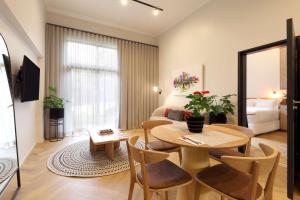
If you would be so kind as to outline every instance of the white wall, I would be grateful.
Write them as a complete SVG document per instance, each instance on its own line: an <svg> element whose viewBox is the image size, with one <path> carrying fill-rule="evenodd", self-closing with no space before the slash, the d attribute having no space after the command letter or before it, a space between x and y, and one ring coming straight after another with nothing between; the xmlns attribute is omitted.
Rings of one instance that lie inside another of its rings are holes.
<svg viewBox="0 0 300 200"><path fill-rule="evenodd" d="M272 98L272 91L280 91L280 49L278 48L268 50L248 55L247 58L247 98Z"/></svg>
<svg viewBox="0 0 300 200"><path fill-rule="evenodd" d="M5 0L6 3L9 8L32 41L39 51L42 57L44 50L45 52L45 25L44 27L45 21L45 5L43 0Z"/></svg>
<svg viewBox="0 0 300 200"><path fill-rule="evenodd" d="M136 33L129 31L113 27L110 27L106 25L102 25L98 23L93 22L86 20L84 20L79 17L71 16L64 14L59 13L47 12L47 22L68 27L84 30L92 32L120 38L135 41L144 43L148 44L157 45L158 43L157 38L142 34Z"/></svg>
<svg viewBox="0 0 300 200"><path fill-rule="evenodd" d="M159 57L160 73L159 82L160 86L163 90L160 100L161 105L168 98L172 90L172 78L170 75L172 71L184 67L188 71L189 67L193 67L197 66L199 70L202 64L206 64L206 88L215 94L222 95L230 93L237 93L237 79L238 75L237 64L237 53L242 50L284 39L286 32L286 19L292 17L295 21L296 34L300 32L300 14L299 9L300 5L300 1L296 0L258 0L245 1L227 0L213 0L187 18L179 24L160 36L159 41L160 52Z"/></svg>
<svg viewBox="0 0 300 200"><path fill-rule="evenodd" d="M0 31L7 43L12 63L12 68L13 74L17 73L23 60L23 56L26 55L37 64L38 64L41 70L40 85L40 101L21 103L19 99L16 99L15 103L17 130L18 142L20 161L21 165L36 143L43 140L43 105L42 105L44 93L44 41L45 31L44 26L45 16L44 5L43 1L37 0L8 0L0 2Z"/></svg>

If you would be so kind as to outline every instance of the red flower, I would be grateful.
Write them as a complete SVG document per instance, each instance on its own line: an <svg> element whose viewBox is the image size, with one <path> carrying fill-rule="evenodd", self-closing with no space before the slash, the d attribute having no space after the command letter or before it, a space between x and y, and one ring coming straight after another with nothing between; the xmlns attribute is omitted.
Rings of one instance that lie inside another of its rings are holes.
<svg viewBox="0 0 300 200"><path fill-rule="evenodd" d="M184 120L188 119L187 118L192 116L193 114L193 113L189 111L185 111L184 114Z"/></svg>
<svg viewBox="0 0 300 200"><path fill-rule="evenodd" d="M196 95L203 94L199 91L196 91L192 94Z"/></svg>
<svg viewBox="0 0 300 200"><path fill-rule="evenodd" d="M209 94L211 92L207 91L202 91L201 94Z"/></svg>

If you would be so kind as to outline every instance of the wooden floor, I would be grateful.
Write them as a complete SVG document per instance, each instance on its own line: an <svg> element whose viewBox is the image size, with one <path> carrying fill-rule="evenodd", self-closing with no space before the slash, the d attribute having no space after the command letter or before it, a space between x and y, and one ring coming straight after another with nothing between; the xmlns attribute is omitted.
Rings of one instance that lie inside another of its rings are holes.
<svg viewBox="0 0 300 200"><path fill-rule="evenodd" d="M87 136L81 136L79 137L67 137L63 141L54 143L46 142L37 145L21 168L22 187L17 193L15 199L20 200L82 200L86 199L91 200L108 200L112 199L117 200L123 200L127 199L130 178L129 171L124 172L114 175L96 178L71 178L59 176L54 174L48 170L46 165L49 155L68 144L87 138ZM266 134L253 138L252 142L251 155L254 156L262 155L262 153L258 147L258 143L265 143L273 146L280 151L282 155L275 182L273 200L286 200L286 182L287 171L286 167L287 159L286 152L287 154L286 143L287 138L285 132L276 132ZM13 181L6 193L0 199L9 199L13 193L15 185L15 181ZM142 190L137 186L136 186L133 199L138 200L143 199ZM135 135L142 135L142 130L133 130L125 132L130 136ZM178 163L178 157L175 153L170 156L171 160ZM169 199L175 199L176 195L176 191L171 191ZM212 200L220 198L214 194ZM152 199L159 199L157 195ZM264 182L264 177L261 181Z"/></svg>

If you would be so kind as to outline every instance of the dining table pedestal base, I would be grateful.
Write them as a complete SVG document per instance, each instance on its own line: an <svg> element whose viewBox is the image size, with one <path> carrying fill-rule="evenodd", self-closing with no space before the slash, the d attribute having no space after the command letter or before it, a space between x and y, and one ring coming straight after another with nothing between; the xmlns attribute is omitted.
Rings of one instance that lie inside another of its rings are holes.
<svg viewBox="0 0 300 200"><path fill-rule="evenodd" d="M186 147L182 147L182 162L181 167L186 171L193 177L195 177L197 173L206 168L210 166L208 150L207 149L199 148ZM193 183L187 186L178 189L177 196L177 200L192 200L196 199L203 200L209 199L209 190L203 187L200 188L200 197L195 198L196 190L196 181L193 182Z"/></svg>

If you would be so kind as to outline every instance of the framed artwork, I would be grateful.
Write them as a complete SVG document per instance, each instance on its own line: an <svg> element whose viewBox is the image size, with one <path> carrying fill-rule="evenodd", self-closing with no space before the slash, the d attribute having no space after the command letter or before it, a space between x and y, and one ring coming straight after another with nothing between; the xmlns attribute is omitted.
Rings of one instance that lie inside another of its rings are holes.
<svg viewBox="0 0 300 200"><path fill-rule="evenodd" d="M197 90L202 91L204 88L204 66L195 68L182 69L174 70L173 75L173 84L173 95L187 96L189 94Z"/></svg>

